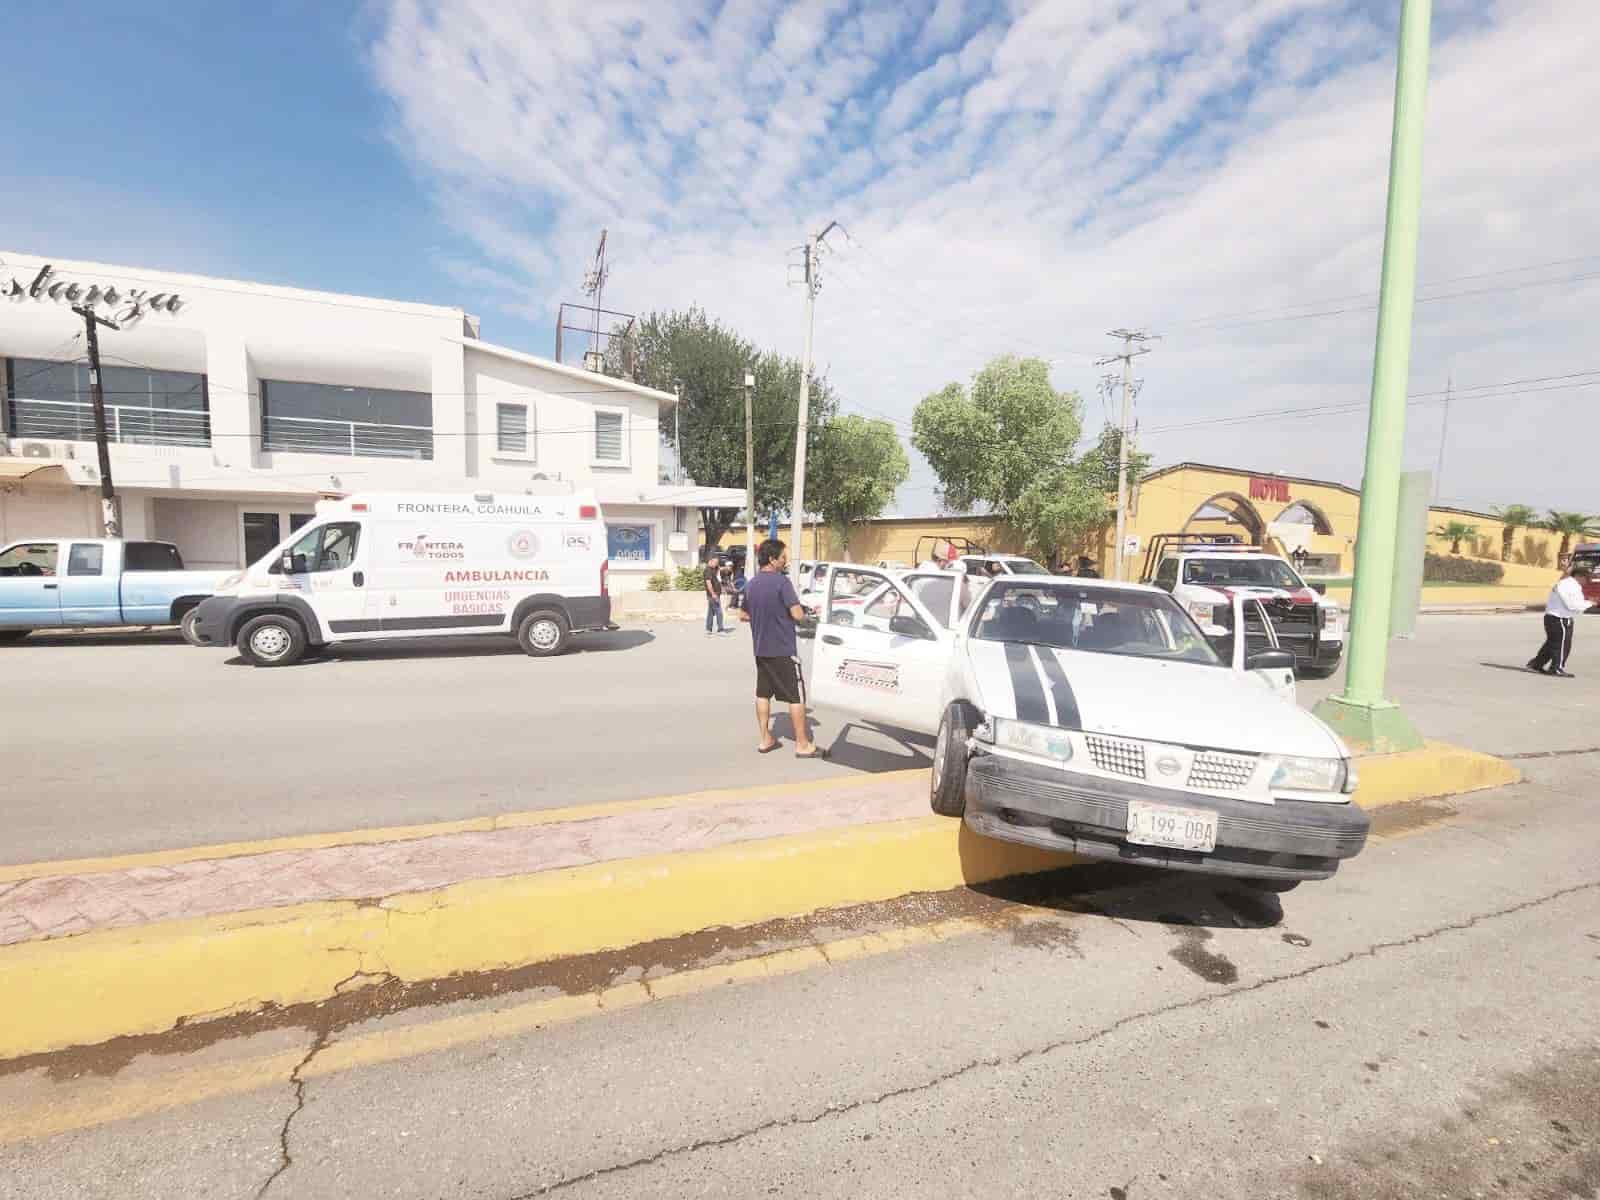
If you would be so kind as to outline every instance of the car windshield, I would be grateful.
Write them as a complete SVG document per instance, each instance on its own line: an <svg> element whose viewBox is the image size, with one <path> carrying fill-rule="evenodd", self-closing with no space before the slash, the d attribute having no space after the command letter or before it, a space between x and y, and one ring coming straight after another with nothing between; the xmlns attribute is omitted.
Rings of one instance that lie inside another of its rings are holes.
<svg viewBox="0 0 1600 1200"><path fill-rule="evenodd" d="M1185 611L1164 593L1000 579L988 591L971 628L973 636L979 640L1021 643L1084 651L1221 666L1220 659Z"/></svg>
<svg viewBox="0 0 1600 1200"><path fill-rule="evenodd" d="M1226 586L1258 586L1297 590L1305 585L1287 564L1278 559L1240 555L1188 560L1185 565L1184 583Z"/></svg>
<svg viewBox="0 0 1600 1200"><path fill-rule="evenodd" d="M1030 559L1018 557L1019 558L1008 558L1004 560L1006 566L1012 574L1032 576L1050 576L1051 572L1040 564Z"/></svg>

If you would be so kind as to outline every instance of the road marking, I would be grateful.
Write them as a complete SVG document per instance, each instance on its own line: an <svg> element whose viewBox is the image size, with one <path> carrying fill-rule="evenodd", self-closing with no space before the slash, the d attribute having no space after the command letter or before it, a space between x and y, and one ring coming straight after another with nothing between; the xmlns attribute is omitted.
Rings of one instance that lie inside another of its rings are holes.
<svg viewBox="0 0 1600 1200"><path fill-rule="evenodd" d="M197 861L258 855L280 851L311 850L422 839L453 834L483 832L589 820L609 816L674 807L696 807L739 801L756 802L785 799L796 793L839 788L847 790L890 784L904 777L927 774L926 767L900 771L713 790L434 823L344 831L208 845L122 855L8 865L0 865L0 883L32 878L107 873L139 867L170 866Z"/></svg>
<svg viewBox="0 0 1600 1200"><path fill-rule="evenodd" d="M440 1018L434 1021L335 1038L300 1069L299 1079L313 1079L491 1040L527 1035L540 1029L656 1003L664 1003L725 987L765 980L1034 923L1062 920L1061 913L1020 911L1013 914L950 918L922 925L887 928L863 935L795 947L731 962L692 968L647 981L618 984L595 992L525 1001L505 1008ZM79 1078L64 1084L41 1083L42 1072L13 1078L7 1090L48 1091L38 1101L0 1106L0 1145L34 1140L284 1084L305 1058L305 1049L299 1048L205 1067L187 1068L136 1078Z"/></svg>

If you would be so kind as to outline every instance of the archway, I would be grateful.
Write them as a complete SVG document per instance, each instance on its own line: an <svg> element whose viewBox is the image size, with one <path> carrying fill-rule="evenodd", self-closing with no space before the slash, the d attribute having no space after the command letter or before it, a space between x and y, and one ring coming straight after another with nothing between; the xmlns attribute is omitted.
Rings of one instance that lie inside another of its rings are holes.
<svg viewBox="0 0 1600 1200"><path fill-rule="evenodd" d="M1309 525L1314 533L1320 535L1331 535L1334 531L1331 523L1324 512L1316 505L1303 499L1298 500L1284 508L1274 520L1273 524Z"/></svg>
<svg viewBox="0 0 1600 1200"><path fill-rule="evenodd" d="M1184 524L1181 533L1204 533L1231 534L1253 545L1262 545L1266 527L1260 513L1250 501L1238 493L1226 492L1213 495L1198 506Z"/></svg>

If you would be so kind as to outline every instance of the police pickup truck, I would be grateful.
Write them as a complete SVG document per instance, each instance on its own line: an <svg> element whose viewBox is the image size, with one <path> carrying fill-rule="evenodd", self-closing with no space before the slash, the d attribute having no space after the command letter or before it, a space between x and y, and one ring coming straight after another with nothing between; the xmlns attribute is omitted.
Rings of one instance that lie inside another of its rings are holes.
<svg viewBox="0 0 1600 1200"><path fill-rule="evenodd" d="M176 546L166 542L81 538L29 538L0 547L0 644L19 641L33 631L75 627L159 626L180 625L188 639L195 609L200 602L211 595L227 572L186 570Z"/></svg>

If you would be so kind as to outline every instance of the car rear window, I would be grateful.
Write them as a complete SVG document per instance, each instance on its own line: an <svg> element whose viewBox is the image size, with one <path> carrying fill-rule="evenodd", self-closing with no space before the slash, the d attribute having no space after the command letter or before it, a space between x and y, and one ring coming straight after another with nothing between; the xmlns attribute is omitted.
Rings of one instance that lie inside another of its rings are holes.
<svg viewBox="0 0 1600 1200"><path fill-rule="evenodd" d="M127 542L124 551L124 572L178 571L183 569L181 558L176 547L168 543L150 542Z"/></svg>

